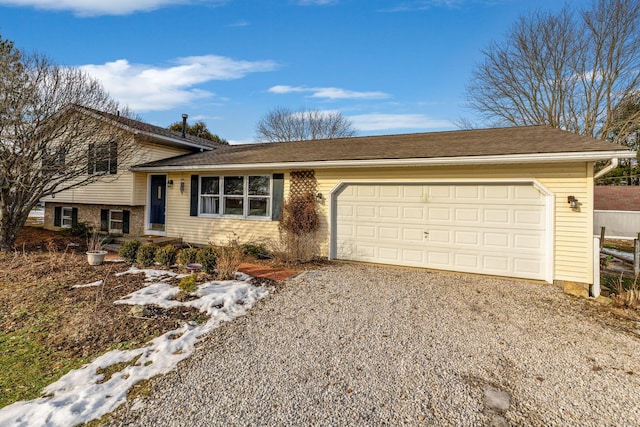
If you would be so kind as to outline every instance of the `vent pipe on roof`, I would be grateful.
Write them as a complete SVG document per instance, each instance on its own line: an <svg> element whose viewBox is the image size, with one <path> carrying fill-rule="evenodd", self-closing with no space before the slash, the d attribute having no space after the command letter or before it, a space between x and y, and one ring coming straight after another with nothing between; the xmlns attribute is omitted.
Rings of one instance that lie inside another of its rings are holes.
<svg viewBox="0 0 640 427"><path fill-rule="evenodd" d="M186 131L188 114L184 113L182 115L182 138L186 138Z"/></svg>

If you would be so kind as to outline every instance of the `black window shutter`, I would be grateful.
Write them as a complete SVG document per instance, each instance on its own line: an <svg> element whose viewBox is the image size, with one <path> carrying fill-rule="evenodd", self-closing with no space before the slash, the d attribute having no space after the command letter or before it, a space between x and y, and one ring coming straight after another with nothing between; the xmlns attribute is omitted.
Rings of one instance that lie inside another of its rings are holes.
<svg viewBox="0 0 640 427"><path fill-rule="evenodd" d="M58 227L62 226L61 225L62 207L55 207L54 210L54 226Z"/></svg>
<svg viewBox="0 0 640 427"><path fill-rule="evenodd" d="M100 231L107 232L109 231L109 210L105 209L101 209L100 214L101 212L101 224Z"/></svg>
<svg viewBox="0 0 640 427"><path fill-rule="evenodd" d="M94 172L95 158L95 144L91 143L90 145L89 143L88 154L88 160L87 173L89 174L93 174Z"/></svg>
<svg viewBox="0 0 640 427"><path fill-rule="evenodd" d="M117 142L113 141L109 143L109 153L110 159L109 174L116 174L117 172L117 162L118 150L118 146Z"/></svg>
<svg viewBox="0 0 640 427"><path fill-rule="evenodd" d="M280 220L282 208L284 192L284 174L280 173L281 174L273 174L273 185L272 208L272 220L276 221Z"/></svg>
<svg viewBox="0 0 640 427"><path fill-rule="evenodd" d="M190 202L190 216L198 216L198 208L199 186L199 175L191 175Z"/></svg>
<svg viewBox="0 0 640 427"><path fill-rule="evenodd" d="M130 211L127 210L123 210L123 233L129 234L128 233L130 232Z"/></svg>
<svg viewBox="0 0 640 427"><path fill-rule="evenodd" d="M72 208L72 227L76 227L78 223L78 208L74 208L76 207Z"/></svg>

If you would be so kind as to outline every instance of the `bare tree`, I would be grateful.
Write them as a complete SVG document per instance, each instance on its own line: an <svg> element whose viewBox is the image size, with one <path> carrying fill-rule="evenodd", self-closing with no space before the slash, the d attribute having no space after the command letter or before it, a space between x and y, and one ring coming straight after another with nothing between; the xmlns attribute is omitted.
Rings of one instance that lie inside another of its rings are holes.
<svg viewBox="0 0 640 427"><path fill-rule="evenodd" d="M264 115L257 124L256 133L256 140L260 142L281 142L339 138L355 136L357 133L351 121L344 117L341 113L329 112L323 112L311 109L303 109L295 112L285 107L277 107Z"/></svg>
<svg viewBox="0 0 640 427"><path fill-rule="evenodd" d="M467 92L468 104L490 121L504 125L546 125L601 139L607 139L614 125L614 112L618 103L634 94L640 84L640 3L636 0L595 0L589 9L576 14L566 7L558 13L537 13L518 20L501 44L494 43L483 52L486 59L474 70Z"/></svg>
<svg viewBox="0 0 640 427"><path fill-rule="evenodd" d="M104 90L98 81L91 78L79 70L56 65L42 55L25 53L14 47L13 42L0 38L0 251L11 250L20 230L24 225L31 209L41 198L66 190L83 186L101 179L116 179L117 159L125 159L133 155L135 146L115 120L108 119L104 112L113 113L117 118L118 105Z"/></svg>

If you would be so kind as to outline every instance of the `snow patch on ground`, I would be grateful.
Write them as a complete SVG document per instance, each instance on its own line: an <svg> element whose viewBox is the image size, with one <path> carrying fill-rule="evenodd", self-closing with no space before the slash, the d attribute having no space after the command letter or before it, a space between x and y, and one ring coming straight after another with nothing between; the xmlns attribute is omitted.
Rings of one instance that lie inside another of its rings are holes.
<svg viewBox="0 0 640 427"><path fill-rule="evenodd" d="M126 400L127 390L140 381L168 372L174 368L178 362L190 356L203 335L218 327L222 323L243 315L259 300L267 296L269 292L264 288L254 286L248 282L249 276L239 273L236 280L207 282L199 286L196 292L200 299L184 302L171 300L178 293L178 288L163 281L188 276L164 270L138 269L134 267L119 275L144 273L149 285L115 302L116 304L155 305L165 308L181 306L191 306L211 316L205 324L186 324L181 328L167 333L149 342L145 347L131 350L116 350L108 352L79 369L71 371L54 383L46 387L43 392L49 396L28 401L17 402L0 410L0 425L27 427L41 426L46 427L69 426L87 422L113 411ZM106 382L103 374L97 374L97 369L103 369L118 363L129 363L121 371L114 373ZM74 287L99 286L96 281L92 284L78 285Z"/></svg>
<svg viewBox="0 0 640 427"><path fill-rule="evenodd" d="M81 284L72 286L72 288L80 288L93 287L97 287L103 285L103 280L98 280L98 281L86 284Z"/></svg>

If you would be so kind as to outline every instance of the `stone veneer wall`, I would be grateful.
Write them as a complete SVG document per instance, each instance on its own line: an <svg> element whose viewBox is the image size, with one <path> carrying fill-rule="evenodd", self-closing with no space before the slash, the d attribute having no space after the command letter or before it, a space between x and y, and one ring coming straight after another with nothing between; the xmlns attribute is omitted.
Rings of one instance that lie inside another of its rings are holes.
<svg viewBox="0 0 640 427"><path fill-rule="evenodd" d="M139 236L145 234L145 219L144 206L99 205L61 203L54 203L46 202L45 207L44 228L51 230L58 230L62 227L54 227L54 211L55 207L74 207L78 209L78 222L92 224L99 229L100 223L100 213L101 209L127 210L130 211L130 230L129 235L135 235Z"/></svg>

